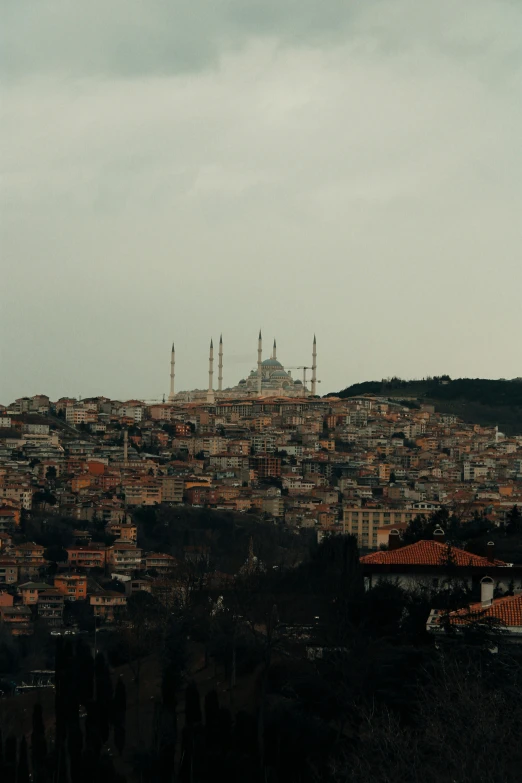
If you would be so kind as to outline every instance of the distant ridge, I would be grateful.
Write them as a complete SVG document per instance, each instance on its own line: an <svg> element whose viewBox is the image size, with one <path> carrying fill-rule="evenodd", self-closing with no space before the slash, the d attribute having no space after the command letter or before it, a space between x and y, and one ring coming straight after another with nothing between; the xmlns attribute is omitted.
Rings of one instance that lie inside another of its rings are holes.
<svg viewBox="0 0 522 783"><path fill-rule="evenodd" d="M522 377L511 380L470 379L466 378L452 380L448 375L408 381L396 377L377 381L362 382L348 387L337 393L326 395L344 398L367 394L372 394L397 400L404 399L406 405L413 406L415 401L434 404L437 411L454 414L468 423L476 423L485 426L498 426L501 431L509 435L522 434Z"/></svg>

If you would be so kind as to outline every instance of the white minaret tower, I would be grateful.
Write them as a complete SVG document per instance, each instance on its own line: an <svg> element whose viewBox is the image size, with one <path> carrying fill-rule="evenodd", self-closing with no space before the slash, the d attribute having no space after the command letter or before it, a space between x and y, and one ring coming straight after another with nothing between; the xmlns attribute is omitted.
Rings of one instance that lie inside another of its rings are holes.
<svg viewBox="0 0 522 783"><path fill-rule="evenodd" d="M258 340L258 370L257 385L257 389L258 395L261 395L262 387L262 335L260 329Z"/></svg>
<svg viewBox="0 0 522 783"><path fill-rule="evenodd" d="M170 391L168 399L169 402L173 402L175 393L175 347L173 342L172 344L171 354L170 369Z"/></svg>
<svg viewBox="0 0 522 783"><path fill-rule="evenodd" d="M276 339L274 337L273 350L272 359L275 360L277 359Z"/></svg>
<svg viewBox="0 0 522 783"><path fill-rule="evenodd" d="M312 368L311 391L311 395L314 396L316 395L317 375L317 362L316 341L316 337L314 333L313 345L312 360Z"/></svg>
<svg viewBox="0 0 522 783"><path fill-rule="evenodd" d="M222 335L220 335L219 347L218 362L218 392L222 392L223 376L223 346Z"/></svg>
<svg viewBox="0 0 522 783"><path fill-rule="evenodd" d="M213 379L213 341L212 338L210 343L209 362L209 382L207 396L207 402L214 402Z"/></svg>

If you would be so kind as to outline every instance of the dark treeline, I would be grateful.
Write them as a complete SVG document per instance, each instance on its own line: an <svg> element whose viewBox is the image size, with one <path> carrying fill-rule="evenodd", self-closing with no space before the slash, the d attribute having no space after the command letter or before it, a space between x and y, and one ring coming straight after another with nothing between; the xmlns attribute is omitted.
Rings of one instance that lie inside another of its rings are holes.
<svg viewBox="0 0 522 783"><path fill-rule="evenodd" d="M500 429L510 434L522 434L522 383L520 379L510 380L471 379L466 378L451 380L448 375L426 379L409 381L396 378L358 383L346 388L334 395L345 398L366 394L396 397L401 395L408 396L434 403L441 412L453 413L470 423L477 422L489 426L499 425Z"/></svg>
<svg viewBox="0 0 522 783"><path fill-rule="evenodd" d="M486 556L488 542L495 543L495 557L506 562L522 562L522 513L516 504L507 512L504 522L499 526L485 514L476 511L470 516L463 514L461 510L442 507L427 517L417 516L409 524L402 537L402 541L406 545L425 539L431 539L435 530L440 527L444 532L446 540L452 544L482 556Z"/></svg>
<svg viewBox="0 0 522 783"><path fill-rule="evenodd" d="M52 729L38 704L34 709L31 736L4 736L0 761L1 781L25 781L31 771L36 782L139 781L143 783L266 783L515 783L521 779L522 677L520 646L510 644L499 627L478 625L458 634L448 630L434 637L425 630L430 608L450 609L465 604L466 598L457 582L440 591L405 591L392 580L365 591L355 538L338 536L313 547L308 560L297 567L273 569L253 557L232 584L218 592L195 590L186 605L165 607L146 593L133 598L127 619L106 653L93 657L87 644L58 640L56 651L56 698ZM154 701L150 731L140 733L141 663L153 660L162 689ZM133 687L129 694L108 667L126 660L133 671ZM205 651L205 661L190 669L188 653L194 644ZM127 695L134 705L132 722L127 709Z"/></svg>

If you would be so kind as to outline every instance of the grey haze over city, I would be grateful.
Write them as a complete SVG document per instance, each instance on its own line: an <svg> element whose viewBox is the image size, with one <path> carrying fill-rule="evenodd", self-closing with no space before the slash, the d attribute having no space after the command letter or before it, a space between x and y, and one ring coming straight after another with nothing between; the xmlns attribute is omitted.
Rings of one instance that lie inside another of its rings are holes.
<svg viewBox="0 0 522 783"><path fill-rule="evenodd" d="M256 365L257 333L262 327L267 357L275 335L280 359L287 366L310 364L313 336L316 332L321 394L364 380L432 375L508 378L522 375L520 350L522 276L521 49L522 5L508 0L401 0L389 1L231 0L122 0L78 2L0 2L2 204L0 222L1 275L0 280L0 403L33 394L156 398L167 392L171 342L176 341L176 389L206 388L209 340L224 335L224 386L234 385Z"/></svg>

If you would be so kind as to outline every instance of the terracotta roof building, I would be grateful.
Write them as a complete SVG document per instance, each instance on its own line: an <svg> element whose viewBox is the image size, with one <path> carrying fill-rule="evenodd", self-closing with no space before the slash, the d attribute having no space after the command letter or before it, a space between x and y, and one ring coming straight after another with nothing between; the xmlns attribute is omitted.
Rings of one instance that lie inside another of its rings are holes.
<svg viewBox="0 0 522 783"><path fill-rule="evenodd" d="M380 581L396 580L404 589L438 589L454 579L466 584L468 589L479 590L480 580L487 575L493 579L498 590L507 591L511 584L522 587L522 567L509 564L493 557L493 545L490 545L488 556L480 556L442 542L433 540L422 540L413 544L399 548L371 553L360 558L367 587L372 587Z"/></svg>
<svg viewBox="0 0 522 783"><path fill-rule="evenodd" d="M430 540L422 540L413 544L390 551L380 551L369 554L361 558L361 563L391 565L418 565L439 566L447 562L449 556L455 566L477 566L486 567L493 564L497 566L507 566L505 562L497 559L480 556L438 541Z"/></svg>

